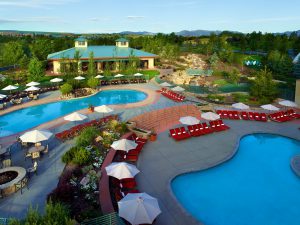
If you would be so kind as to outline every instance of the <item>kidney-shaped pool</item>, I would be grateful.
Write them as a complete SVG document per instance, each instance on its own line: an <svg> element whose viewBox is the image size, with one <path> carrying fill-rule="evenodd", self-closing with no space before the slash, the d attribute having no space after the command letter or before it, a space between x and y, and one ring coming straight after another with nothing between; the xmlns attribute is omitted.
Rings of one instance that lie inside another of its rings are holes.
<svg viewBox="0 0 300 225"><path fill-rule="evenodd" d="M173 180L171 184L173 192L178 200L186 210L198 220L202 222L206 225L300 225L300 178L296 176L290 167L290 161L293 156L300 153L300 142L295 140L276 135L266 134L253 134L243 137L240 141L239 148L235 156L231 160L212 168L202 171L180 175Z"/></svg>

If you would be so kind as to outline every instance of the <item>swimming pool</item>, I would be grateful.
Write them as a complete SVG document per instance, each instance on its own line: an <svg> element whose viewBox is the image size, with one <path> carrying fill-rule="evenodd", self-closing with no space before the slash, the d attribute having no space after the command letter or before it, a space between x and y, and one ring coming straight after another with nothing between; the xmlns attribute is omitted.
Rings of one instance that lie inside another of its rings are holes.
<svg viewBox="0 0 300 225"><path fill-rule="evenodd" d="M207 225L300 225L300 178L296 176L290 167L290 161L293 156L300 153L300 142L295 140L276 135L264 134L254 134L243 137L240 141L239 149L234 157L230 160L218 166L202 171L181 175L177 177L172 181L171 186L174 194L183 207L198 220Z"/></svg>
<svg viewBox="0 0 300 225"><path fill-rule="evenodd" d="M78 99L69 100L61 101L45 104L34 106L19 110L0 116L0 130L1 128L0 137L5 136L20 132L31 128L41 124L63 116L72 112L86 108L91 104L95 106L103 105L135 103L146 99L147 94L143 92L134 90L105 90L100 92L95 95L89 97Z"/></svg>

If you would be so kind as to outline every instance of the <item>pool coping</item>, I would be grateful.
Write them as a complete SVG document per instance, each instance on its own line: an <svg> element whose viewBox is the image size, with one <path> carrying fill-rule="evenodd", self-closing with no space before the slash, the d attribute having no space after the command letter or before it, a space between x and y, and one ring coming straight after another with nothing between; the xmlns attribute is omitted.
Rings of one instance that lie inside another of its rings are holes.
<svg viewBox="0 0 300 225"><path fill-rule="evenodd" d="M245 134L239 135L235 144L235 146L231 153L221 160L220 160L216 162L212 163L205 167L200 169L195 169L183 171L181 171L168 180L168 184L167 189L171 197L175 203L176 205L180 210L183 215L189 218L193 221L194 224L204 224L203 222L198 220L186 209L184 207L179 201L176 197L172 189L172 182L176 177L187 174L197 172L204 171L211 168L218 166L228 161L234 157L238 151L240 144L241 139L245 137L246 136L256 134L268 134L281 136L287 138L294 139L292 140L300 141L300 136L299 139L283 134L279 133L262 131L254 131Z"/></svg>

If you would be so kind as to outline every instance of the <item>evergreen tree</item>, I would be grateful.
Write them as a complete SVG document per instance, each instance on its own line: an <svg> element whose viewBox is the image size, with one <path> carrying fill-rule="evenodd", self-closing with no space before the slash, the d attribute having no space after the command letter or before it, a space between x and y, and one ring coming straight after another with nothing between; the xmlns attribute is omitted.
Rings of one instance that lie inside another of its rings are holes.
<svg viewBox="0 0 300 225"><path fill-rule="evenodd" d="M35 57L33 57L30 61L28 66L29 80L32 81L36 81L40 80L43 75L44 77L44 72L43 63L40 61Z"/></svg>
<svg viewBox="0 0 300 225"><path fill-rule="evenodd" d="M94 58L94 53L92 52L90 52L89 55L88 71L88 75L91 77L92 77L96 76L96 72L97 74Z"/></svg>

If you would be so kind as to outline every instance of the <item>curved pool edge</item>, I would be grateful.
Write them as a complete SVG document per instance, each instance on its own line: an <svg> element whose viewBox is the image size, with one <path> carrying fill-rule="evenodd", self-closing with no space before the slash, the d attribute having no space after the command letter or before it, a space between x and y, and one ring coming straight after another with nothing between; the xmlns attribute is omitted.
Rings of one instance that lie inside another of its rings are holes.
<svg viewBox="0 0 300 225"><path fill-rule="evenodd" d="M289 136L281 133L261 131L255 131L247 133L238 135L234 149L224 158L205 167L198 169L194 169L184 170L179 172L174 175L168 180L168 184L167 189L171 197L176 205L180 210L182 214L189 218L193 221L193 224L197 224L206 225L201 221L197 220L189 211L184 208L175 195L172 188L172 181L177 178L176 177L187 174L197 172L204 171L211 168L218 166L228 161L234 157L238 151L240 145L241 139L249 135L258 134L268 134L281 136L287 138L294 139L292 140L300 141L300 137L298 138Z"/></svg>

